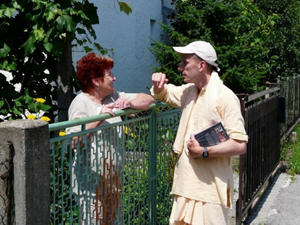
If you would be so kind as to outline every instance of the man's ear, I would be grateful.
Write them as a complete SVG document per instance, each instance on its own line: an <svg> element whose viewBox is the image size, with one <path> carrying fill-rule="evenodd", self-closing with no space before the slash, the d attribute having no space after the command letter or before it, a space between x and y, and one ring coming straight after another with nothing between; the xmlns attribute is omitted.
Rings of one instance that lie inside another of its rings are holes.
<svg viewBox="0 0 300 225"><path fill-rule="evenodd" d="M206 67L207 66L205 62L206 61L200 60L199 61L198 65L199 71L203 71Z"/></svg>

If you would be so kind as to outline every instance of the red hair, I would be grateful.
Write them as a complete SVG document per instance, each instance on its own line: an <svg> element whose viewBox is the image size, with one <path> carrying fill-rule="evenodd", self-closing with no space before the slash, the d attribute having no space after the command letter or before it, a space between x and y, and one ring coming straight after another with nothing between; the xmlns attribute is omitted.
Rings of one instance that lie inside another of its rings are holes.
<svg viewBox="0 0 300 225"><path fill-rule="evenodd" d="M109 70L113 67L114 63L112 59L108 57L101 57L98 55L92 52L93 53L89 53L81 58L77 63L77 70L76 77L80 84L83 92L89 92L93 87L92 79L95 78L100 78L104 76L104 74L105 70Z"/></svg>

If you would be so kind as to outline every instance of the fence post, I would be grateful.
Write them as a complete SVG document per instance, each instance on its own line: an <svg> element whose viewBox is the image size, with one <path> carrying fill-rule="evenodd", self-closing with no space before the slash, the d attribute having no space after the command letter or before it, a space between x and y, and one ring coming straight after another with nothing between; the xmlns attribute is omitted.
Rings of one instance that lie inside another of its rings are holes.
<svg viewBox="0 0 300 225"><path fill-rule="evenodd" d="M156 167L156 161L157 155L156 157L157 149L157 131L156 122L157 118L156 117L156 113L154 109L152 109L149 125L150 131L150 135L149 142L150 140L149 147L149 177L149 204L150 212L149 210L150 221L150 225L156 225L156 184L157 180Z"/></svg>
<svg viewBox="0 0 300 225"><path fill-rule="evenodd" d="M244 183L243 177L245 170L244 172L245 155L240 155L239 158L239 173L238 198L236 204L236 221L236 225L240 225L242 222L242 216L243 198L243 181ZM243 97L246 97L242 95L239 96L241 111L242 115L246 123L245 114L245 101Z"/></svg>
<svg viewBox="0 0 300 225"><path fill-rule="evenodd" d="M0 206L3 210L5 219L1 225L8 225L12 224L21 225L49 225L50 221L50 192L49 179L50 175L49 158L49 138L48 123L41 121L17 120L0 123L0 164L1 180L5 179L9 182L4 182L0 183L1 194L13 193L8 196L4 196L9 202L0 201L0 204L6 203ZM13 183L12 187L9 186L9 183ZM6 189L6 193L1 191Z"/></svg>

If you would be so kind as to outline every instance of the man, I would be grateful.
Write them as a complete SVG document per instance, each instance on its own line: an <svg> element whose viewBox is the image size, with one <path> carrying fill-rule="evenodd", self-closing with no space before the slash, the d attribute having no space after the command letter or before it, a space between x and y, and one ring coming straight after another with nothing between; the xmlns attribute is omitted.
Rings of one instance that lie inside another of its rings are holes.
<svg viewBox="0 0 300 225"><path fill-rule="evenodd" d="M175 168L173 184L171 193L174 197L174 201L170 218L170 225L181 225L185 224L198 225L209 225L213 224L218 225L229 224L229 210L232 206L232 200L233 182L231 164L231 156L242 154L246 152L246 144L248 140L244 127L244 121L241 113L239 100L230 89L223 84L218 75L219 68L217 62L217 55L210 43L203 41L195 41L183 47L172 47L175 51L181 54L182 60L178 70L183 74L185 85L177 86L171 84L167 84L168 80L164 73L154 73L152 76L153 86L151 91L155 98L162 101L182 109L182 115L180 121L176 138L173 147L174 152L178 154L179 158ZM195 139L194 134L204 130L218 123L221 121L229 136L229 139L217 145L203 148Z"/></svg>

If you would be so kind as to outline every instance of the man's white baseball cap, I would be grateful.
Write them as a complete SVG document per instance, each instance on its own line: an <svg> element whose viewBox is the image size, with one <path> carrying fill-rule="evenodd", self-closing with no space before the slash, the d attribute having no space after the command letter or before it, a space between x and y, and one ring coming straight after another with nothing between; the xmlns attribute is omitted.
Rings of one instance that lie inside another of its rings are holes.
<svg viewBox="0 0 300 225"><path fill-rule="evenodd" d="M217 55L215 50L211 44L205 41L195 41L183 47L173 47L173 49L177 52L181 54L195 54L199 57L205 61L209 64L215 67L217 71L220 71L220 67L219 69L217 62L216 64L217 59Z"/></svg>

